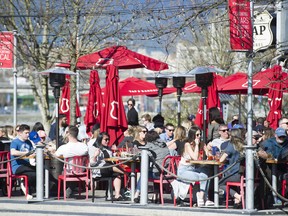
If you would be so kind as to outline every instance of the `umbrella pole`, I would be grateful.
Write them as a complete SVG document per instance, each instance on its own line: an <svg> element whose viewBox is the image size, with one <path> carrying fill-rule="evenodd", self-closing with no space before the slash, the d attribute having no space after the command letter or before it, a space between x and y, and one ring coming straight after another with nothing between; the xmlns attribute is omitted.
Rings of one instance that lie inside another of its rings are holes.
<svg viewBox="0 0 288 216"><path fill-rule="evenodd" d="M241 124L241 93L240 91L238 96L239 98L239 109L238 120L239 118L238 123Z"/></svg>

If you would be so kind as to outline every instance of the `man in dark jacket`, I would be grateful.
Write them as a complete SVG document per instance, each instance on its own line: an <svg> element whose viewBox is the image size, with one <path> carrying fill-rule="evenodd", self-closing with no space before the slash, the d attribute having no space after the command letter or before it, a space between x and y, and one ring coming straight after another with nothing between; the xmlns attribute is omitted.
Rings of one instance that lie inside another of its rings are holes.
<svg viewBox="0 0 288 216"><path fill-rule="evenodd" d="M134 126L139 125L138 113L135 108L134 105L135 107L135 100L132 98L130 98L127 102L128 108L127 117L128 125Z"/></svg>

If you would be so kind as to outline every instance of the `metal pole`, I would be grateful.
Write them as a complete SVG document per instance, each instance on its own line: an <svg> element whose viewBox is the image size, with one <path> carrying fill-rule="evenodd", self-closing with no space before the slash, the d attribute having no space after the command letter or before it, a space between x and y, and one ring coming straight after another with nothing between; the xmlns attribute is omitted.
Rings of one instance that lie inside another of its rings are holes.
<svg viewBox="0 0 288 216"><path fill-rule="evenodd" d="M13 126L16 127L17 123L17 60L16 56L17 48L17 32L15 29L13 32L14 37L13 60L13 77L14 81L13 90Z"/></svg>
<svg viewBox="0 0 288 216"><path fill-rule="evenodd" d="M148 152L148 148L144 146L142 148L142 146L138 148L141 149L141 188L140 193L141 195L140 200L140 204L143 205L147 205L148 195L148 173L149 161Z"/></svg>
<svg viewBox="0 0 288 216"><path fill-rule="evenodd" d="M54 87L54 91L55 105L55 111L56 125L55 129L57 130L55 132L56 136L56 149L58 149L59 145L59 103L60 91L60 87Z"/></svg>
<svg viewBox="0 0 288 216"><path fill-rule="evenodd" d="M162 105L162 102L163 88L159 88L158 90L159 104L158 112L161 116Z"/></svg>
<svg viewBox="0 0 288 216"><path fill-rule="evenodd" d="M39 144L37 145L36 146L36 165L37 163L36 170L36 197L37 201L43 201L44 188L43 187L43 175L44 169L43 162L44 164L43 152L44 146L40 144ZM47 188L47 185L46 186Z"/></svg>
<svg viewBox="0 0 288 216"><path fill-rule="evenodd" d="M181 88L177 88L177 112L178 126L182 125L181 124L181 102L180 97L181 99L182 90Z"/></svg>
<svg viewBox="0 0 288 216"><path fill-rule="evenodd" d="M253 109L252 105L253 99L252 77L253 71L253 47L252 45L252 50L248 52L249 56L248 75L248 84L247 95L248 93L247 102L247 108L248 112L247 119L247 139L246 158L246 194L245 200L246 202L246 210L250 211L254 211L254 167L252 138L252 127ZM252 28L253 30L253 23L254 7L253 0L250 0L250 13ZM252 42L253 40L253 33L252 35Z"/></svg>
<svg viewBox="0 0 288 216"><path fill-rule="evenodd" d="M206 112L207 108L206 106L207 92L208 91L207 86L206 88L202 88L202 102L203 102L202 104L203 108L202 106L203 114L203 142L206 143L207 143L207 134L206 136L207 132L206 134L207 126L207 110Z"/></svg>

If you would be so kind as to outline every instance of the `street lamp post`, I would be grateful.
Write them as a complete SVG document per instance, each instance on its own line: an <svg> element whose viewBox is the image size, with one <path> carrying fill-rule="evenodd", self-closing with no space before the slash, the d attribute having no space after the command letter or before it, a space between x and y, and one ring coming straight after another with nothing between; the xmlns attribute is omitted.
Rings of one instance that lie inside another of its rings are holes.
<svg viewBox="0 0 288 216"><path fill-rule="evenodd" d="M180 100L182 93L182 89L185 85L186 79L185 77L173 77L173 87L177 88L177 112L178 126L182 125L181 124L181 100Z"/></svg>

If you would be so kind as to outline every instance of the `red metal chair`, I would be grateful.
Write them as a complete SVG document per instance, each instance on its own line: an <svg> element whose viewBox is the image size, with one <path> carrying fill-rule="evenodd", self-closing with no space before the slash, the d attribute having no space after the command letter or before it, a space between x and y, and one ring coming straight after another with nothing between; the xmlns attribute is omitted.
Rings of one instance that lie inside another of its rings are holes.
<svg viewBox="0 0 288 216"><path fill-rule="evenodd" d="M169 173L162 169L160 175L159 179L149 179L150 182L153 182L153 184L159 184L160 192L160 196L161 204L164 205L164 196L163 198L164 192L164 185L170 185L173 180L175 180L175 177ZM179 156L166 156L162 163L162 167L166 167L167 170L172 173L176 175L177 173L177 168L181 157Z"/></svg>
<svg viewBox="0 0 288 216"><path fill-rule="evenodd" d="M244 188L246 187L244 175L241 175L240 182L226 182L226 209L228 209L229 195L230 187L240 187L240 192L242 204L242 208L245 209L244 192Z"/></svg>
<svg viewBox="0 0 288 216"><path fill-rule="evenodd" d="M9 186L8 181L9 183L8 173L7 164L4 162L7 161L8 155L8 151L0 151L0 178L2 178L6 184L7 190L7 194L8 196ZM3 184L2 190L6 188L5 187ZM3 193L4 195L4 192Z"/></svg>
<svg viewBox="0 0 288 216"><path fill-rule="evenodd" d="M284 198L286 194L286 189L287 181L285 177L282 181L282 192L281 194ZM284 201L282 201L282 206L284 206Z"/></svg>
<svg viewBox="0 0 288 216"><path fill-rule="evenodd" d="M11 198L12 192L12 187L14 183L15 185L15 181L12 180L19 179L24 179L24 183L26 190L25 195L27 198L28 192L28 177L25 175L17 175L12 173L12 169L10 159L10 152L8 152L7 157L8 162L7 163L8 177L7 184L8 194L8 198Z"/></svg>
<svg viewBox="0 0 288 216"><path fill-rule="evenodd" d="M71 158L66 158L65 161L68 162L64 164L63 170L63 174L58 176L58 201L60 198L61 183L63 180L63 190L64 200L66 200L66 183L69 182L78 182L78 187L79 197L81 194L81 183L85 182L86 194L86 201L88 198L88 194L89 174L89 169L82 168L84 167L88 167L89 162L89 158L86 154L85 156L75 156Z"/></svg>

